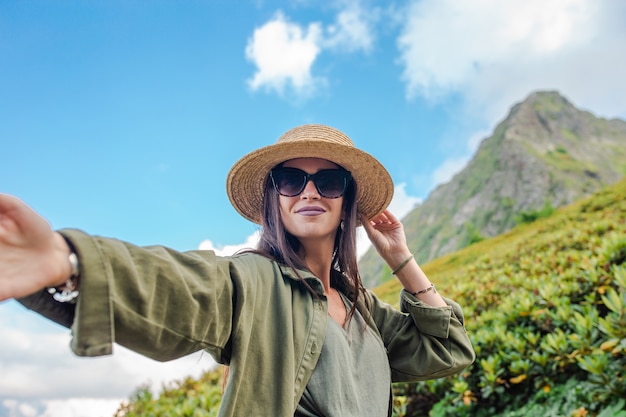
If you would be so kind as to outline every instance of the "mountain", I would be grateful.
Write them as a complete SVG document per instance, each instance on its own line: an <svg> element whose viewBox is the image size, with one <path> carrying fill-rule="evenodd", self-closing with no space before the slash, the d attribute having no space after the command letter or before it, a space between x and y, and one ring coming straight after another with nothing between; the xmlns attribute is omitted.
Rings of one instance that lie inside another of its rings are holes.
<svg viewBox="0 0 626 417"><path fill-rule="evenodd" d="M563 206L590 195L608 185L615 183L626 174L626 122L618 119L604 119L577 108L556 91L533 92L522 102L514 105L505 119L498 124L491 136L483 140L474 157L463 170L453 177L451 181L436 188L421 205L417 207L403 219L409 245L419 262L423 263L464 247L476 241L501 234L517 224L521 216ZM371 248L361 259L359 263L365 287L373 287L381 283L381 277L389 277L388 268Z"/></svg>

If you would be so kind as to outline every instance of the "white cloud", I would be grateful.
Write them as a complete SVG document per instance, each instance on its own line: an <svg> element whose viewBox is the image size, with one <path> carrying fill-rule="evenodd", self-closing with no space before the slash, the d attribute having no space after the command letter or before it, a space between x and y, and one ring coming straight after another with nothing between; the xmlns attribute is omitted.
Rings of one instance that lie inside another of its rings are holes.
<svg viewBox="0 0 626 417"><path fill-rule="evenodd" d="M389 206L389 210L398 218L402 219L419 204L423 201L421 198L408 195L406 191L406 183L400 183L395 186L394 195L392 200Z"/></svg>
<svg viewBox="0 0 626 417"><path fill-rule="evenodd" d="M368 53L372 48L374 43L374 35L373 26L378 17L378 10L364 10L359 3L355 1L337 14L335 23L329 25L326 29L326 38L324 39L323 46L329 48L347 52L355 52L361 50Z"/></svg>
<svg viewBox="0 0 626 417"><path fill-rule="evenodd" d="M69 398L69 399L45 401L45 410L41 416L42 417L78 416L83 417L111 417L120 406L120 401L116 399L99 399Z"/></svg>
<svg viewBox="0 0 626 417"><path fill-rule="evenodd" d="M8 415L6 414L1 414L3 407L10 417L111 417L120 406L121 399L101 399L79 398L66 398L68 399L50 400L36 400L28 401L6 400L0 402L0 415Z"/></svg>
<svg viewBox="0 0 626 417"><path fill-rule="evenodd" d="M452 179L452 177L463 169L469 160L469 157L460 157L458 158L448 159L443 162L433 173L433 182L434 186L445 183Z"/></svg>
<svg viewBox="0 0 626 417"><path fill-rule="evenodd" d="M220 246L215 246L211 240L205 240L200 243L199 248L201 250L213 250L219 256L228 256L233 254L240 250L245 249L251 249L256 248L258 242L260 237L260 232L256 231L246 239L244 243Z"/></svg>
<svg viewBox="0 0 626 417"><path fill-rule="evenodd" d="M622 82L626 67L626 27L623 23L626 7L625 3L606 0L558 0L547 2L540 0L530 0L523 2L503 2L496 0L424 0L413 2L407 11L405 24L398 41L408 97L422 96L432 100L448 95L457 94L464 98L469 112L484 119L485 123L491 126L501 117L512 102L519 101L532 91L542 89L556 89L576 103L606 116L626 115L626 84Z"/></svg>
<svg viewBox="0 0 626 417"><path fill-rule="evenodd" d="M117 345L113 355L94 358L80 358L72 354L69 347L70 337L69 330L47 321L37 315L18 306L14 300L0 304L0 326L3 330L3 341L0 345L0 414L5 410L10 410L10 416L23 417L33 416L44 417L98 417L111 416L121 401L126 400L139 386L148 385L153 392L159 392L164 384L189 376L197 377L207 370L214 367L215 363L209 355L201 352L173 361L162 363L154 361Z"/></svg>
<svg viewBox="0 0 626 417"><path fill-rule="evenodd" d="M283 95L286 88L291 87L299 95L308 95L314 87L316 82L311 74L311 68L320 51L321 29L319 23L312 23L305 29L293 23L288 22L282 13L278 12L274 19L254 31L253 36L246 48L246 58L256 64L257 70L254 76L249 82L250 87L254 90L264 87Z"/></svg>
<svg viewBox="0 0 626 417"><path fill-rule="evenodd" d="M247 83L253 91L264 89L275 92L282 96L291 93L300 98L306 98L315 94L318 89L326 86L326 79L322 76L313 76L313 67L320 54L326 49L339 53L350 53L358 51L369 52L374 42L374 34L373 27L379 13L375 10L364 10L358 1L351 1L343 4L343 9L338 12L334 23L325 26L320 22L313 22L305 26L292 22L280 11L275 14L274 18L255 30L245 49L246 58L256 66L256 73Z"/></svg>
<svg viewBox="0 0 626 417"><path fill-rule="evenodd" d="M69 331L56 326L50 326L50 331L37 334L4 324L3 329L4 342L0 350L0 365L3 377L0 381L0 397L11 398L56 398L70 396L90 397L96 395L105 398L127 396L141 384L150 383L153 389L159 389L162 383L189 374L199 374L215 365L209 355L200 353L174 361L162 363L146 358L120 346L115 345L115 355L93 358L80 358L73 355L69 348L70 337ZM42 320L33 314L33 319Z"/></svg>

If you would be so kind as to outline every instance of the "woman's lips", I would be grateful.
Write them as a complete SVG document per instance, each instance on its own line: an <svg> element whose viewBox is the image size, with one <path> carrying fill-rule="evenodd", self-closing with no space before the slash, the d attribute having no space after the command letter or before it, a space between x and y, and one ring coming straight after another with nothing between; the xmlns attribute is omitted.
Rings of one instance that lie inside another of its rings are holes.
<svg viewBox="0 0 626 417"><path fill-rule="evenodd" d="M325 211L323 208L315 206L306 206L297 210L296 213L301 215L308 216L314 216L319 215L324 213Z"/></svg>

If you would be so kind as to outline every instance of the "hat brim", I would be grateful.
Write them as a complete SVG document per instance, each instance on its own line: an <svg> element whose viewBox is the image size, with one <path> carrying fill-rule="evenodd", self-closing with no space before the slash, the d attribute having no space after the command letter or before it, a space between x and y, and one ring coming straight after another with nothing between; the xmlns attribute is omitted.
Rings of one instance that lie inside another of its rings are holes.
<svg viewBox="0 0 626 417"><path fill-rule="evenodd" d="M227 192L230 200L235 209L245 218L257 224L262 224L263 200L265 185L270 170L278 164L291 159L308 157L326 159L339 165L350 172L357 185L357 210L370 219L381 213L389 204L393 196L393 182L388 172L379 161L367 153L354 147L336 143L320 143L304 141L297 141L274 144L264 147L247 154L234 164L227 177Z"/></svg>

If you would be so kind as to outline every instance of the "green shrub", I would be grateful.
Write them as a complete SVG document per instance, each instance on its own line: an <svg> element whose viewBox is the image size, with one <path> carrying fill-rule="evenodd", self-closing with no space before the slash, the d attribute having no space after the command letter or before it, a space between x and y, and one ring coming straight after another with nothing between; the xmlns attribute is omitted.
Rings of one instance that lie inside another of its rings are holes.
<svg viewBox="0 0 626 417"><path fill-rule="evenodd" d="M515 224L526 224L531 223L537 220L542 218L546 218L552 215L556 210L548 199L546 199L542 208L538 210L522 211L514 217Z"/></svg>
<svg viewBox="0 0 626 417"><path fill-rule="evenodd" d="M485 239L480 233L480 231L474 224L470 223L466 223L467 244L464 246L468 246L481 241Z"/></svg>
<svg viewBox="0 0 626 417"><path fill-rule="evenodd" d="M161 394L154 396L147 386L139 387L128 402L121 404L113 417L161 417L166 416L189 417L215 417L221 401L222 392L223 368L204 373L198 380L189 377L179 381L175 381L168 386L163 386Z"/></svg>

